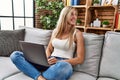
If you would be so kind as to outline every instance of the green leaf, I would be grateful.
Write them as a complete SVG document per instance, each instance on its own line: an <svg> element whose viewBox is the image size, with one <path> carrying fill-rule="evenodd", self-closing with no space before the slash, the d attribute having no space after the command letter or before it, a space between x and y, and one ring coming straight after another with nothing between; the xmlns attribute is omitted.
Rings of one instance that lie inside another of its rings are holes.
<svg viewBox="0 0 120 80"><path fill-rule="evenodd" d="M52 14L48 14L48 13L44 15L43 14L40 18L40 22L42 23L43 27L43 29L54 29L56 26L57 21L59 17L61 11L64 6L63 2L59 1L60 0L54 1L49 1L49 2L46 0L36 0L36 2L37 6L41 8L41 9L50 10L52 11Z"/></svg>

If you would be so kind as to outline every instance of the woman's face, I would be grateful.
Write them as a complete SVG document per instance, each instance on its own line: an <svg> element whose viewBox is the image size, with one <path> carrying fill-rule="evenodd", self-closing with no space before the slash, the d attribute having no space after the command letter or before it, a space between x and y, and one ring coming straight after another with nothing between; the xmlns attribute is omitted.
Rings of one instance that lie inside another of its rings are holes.
<svg viewBox="0 0 120 80"><path fill-rule="evenodd" d="M75 26L76 24L77 17L77 13L75 9L73 9L68 13L67 18L67 23L70 25Z"/></svg>

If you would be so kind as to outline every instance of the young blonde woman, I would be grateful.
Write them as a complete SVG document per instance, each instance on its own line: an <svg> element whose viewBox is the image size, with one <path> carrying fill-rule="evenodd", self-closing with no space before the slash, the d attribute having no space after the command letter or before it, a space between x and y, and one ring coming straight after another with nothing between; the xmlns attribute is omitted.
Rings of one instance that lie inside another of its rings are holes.
<svg viewBox="0 0 120 80"><path fill-rule="evenodd" d="M52 34L52 36L47 48L46 53L48 59L48 63L52 65L49 67L47 67L39 65L29 62L24 58L23 53L24 52L15 51L10 55L11 59L13 62L17 67L19 69L26 74L35 80L68 80L72 74L73 71L72 66L73 65L79 64L83 63L84 59L84 41L83 37L82 32L78 31L80 30L75 29L76 22L77 18L77 12L75 8L68 6L65 6L61 12L57 25ZM76 49L76 55L74 58L73 56ZM44 72L41 72L42 71Z"/></svg>

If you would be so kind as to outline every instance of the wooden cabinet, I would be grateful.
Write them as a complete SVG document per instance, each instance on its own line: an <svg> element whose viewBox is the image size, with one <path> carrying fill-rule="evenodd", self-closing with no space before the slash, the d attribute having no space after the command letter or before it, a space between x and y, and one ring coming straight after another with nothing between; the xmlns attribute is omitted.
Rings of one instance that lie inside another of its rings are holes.
<svg viewBox="0 0 120 80"><path fill-rule="evenodd" d="M81 21L80 25L75 26L82 31L84 32L93 33L101 34L105 34L106 31L114 31L115 20L116 14L118 10L118 6L117 5L115 6L93 6L92 3L93 0L79 0L81 1L80 5L74 6L72 7L75 7L78 11L78 19L82 20ZM101 24L103 20L108 20L110 24L109 23L109 27L105 28L102 27L102 24L100 27L92 26L91 25L96 18L98 18L101 22Z"/></svg>

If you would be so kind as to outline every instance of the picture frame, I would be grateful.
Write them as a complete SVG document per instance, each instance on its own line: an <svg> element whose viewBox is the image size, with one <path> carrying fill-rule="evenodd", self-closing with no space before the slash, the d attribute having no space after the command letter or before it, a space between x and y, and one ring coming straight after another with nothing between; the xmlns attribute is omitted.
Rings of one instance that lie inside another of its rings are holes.
<svg viewBox="0 0 120 80"><path fill-rule="evenodd" d="M118 5L118 1L120 0L102 0L101 2L101 6L109 6L114 5Z"/></svg>

